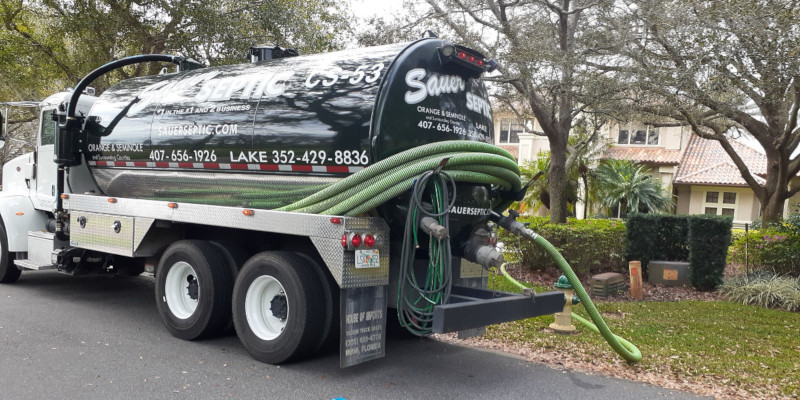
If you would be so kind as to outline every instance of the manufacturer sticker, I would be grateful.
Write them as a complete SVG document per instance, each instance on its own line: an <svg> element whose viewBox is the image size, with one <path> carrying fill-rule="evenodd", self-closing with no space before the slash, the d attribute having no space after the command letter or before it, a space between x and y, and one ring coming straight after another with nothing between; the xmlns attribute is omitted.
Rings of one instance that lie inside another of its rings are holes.
<svg viewBox="0 0 800 400"><path fill-rule="evenodd" d="M359 269L366 268L380 268L380 259L378 250L355 250L355 267Z"/></svg>

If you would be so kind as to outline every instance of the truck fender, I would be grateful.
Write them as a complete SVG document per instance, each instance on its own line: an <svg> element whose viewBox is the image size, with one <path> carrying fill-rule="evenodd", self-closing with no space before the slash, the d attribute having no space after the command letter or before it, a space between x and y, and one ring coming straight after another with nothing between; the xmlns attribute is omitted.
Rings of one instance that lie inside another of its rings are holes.
<svg viewBox="0 0 800 400"><path fill-rule="evenodd" d="M28 232L46 230L47 218L46 213L35 209L30 199L25 196L8 196L0 198L0 216L6 230L8 241L8 251L15 252L24 252L28 251L28 244L27 240Z"/></svg>

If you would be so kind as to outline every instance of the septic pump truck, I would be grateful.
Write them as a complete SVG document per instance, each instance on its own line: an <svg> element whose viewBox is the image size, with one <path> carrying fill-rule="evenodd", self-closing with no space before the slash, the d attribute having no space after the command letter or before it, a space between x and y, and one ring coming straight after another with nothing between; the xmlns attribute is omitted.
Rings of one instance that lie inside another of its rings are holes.
<svg viewBox="0 0 800 400"><path fill-rule="evenodd" d="M524 192L514 157L492 144L493 128L488 95L480 76L497 65L477 51L434 37L415 42L304 56L277 48L252 49L252 63L210 68L177 56L145 55L116 60L88 74L73 91L54 94L39 104L39 128L34 152L17 157L3 166L3 190L0 194L0 281L8 285L31 271L54 269L67 274L135 275L154 272L158 313L168 331L180 339L197 340L234 331L253 358L270 364L311 356L338 343L343 368L384 356L387 321L417 335L450 332L476 336L486 325L559 312L566 302L562 292L511 294L486 290L488 269L502 263L490 221ZM176 63L177 72L124 80L96 97L85 92L91 82L109 71L138 62Z"/></svg>

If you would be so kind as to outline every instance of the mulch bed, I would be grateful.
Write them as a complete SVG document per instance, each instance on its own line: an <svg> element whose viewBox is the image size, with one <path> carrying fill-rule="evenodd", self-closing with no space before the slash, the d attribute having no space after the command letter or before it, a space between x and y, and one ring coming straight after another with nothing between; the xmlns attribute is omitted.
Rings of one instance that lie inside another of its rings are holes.
<svg viewBox="0 0 800 400"><path fill-rule="evenodd" d="M721 300L722 296L715 292L701 292L696 290L690 286L682 287L670 287L662 285L657 285L644 281L643 284L643 290L644 294L643 301L682 301L689 300L708 301ZM537 271L526 267L514 266L510 266L507 270L511 276L518 280L526 282L535 282L543 286L552 286L558 279L561 274L554 271ZM616 295L602 297L598 296L591 296L593 300L613 302L638 301L630 297L630 280L628 274L623 274L625 281L625 289ZM588 277L581 280L584 287L588 289L591 286Z"/></svg>

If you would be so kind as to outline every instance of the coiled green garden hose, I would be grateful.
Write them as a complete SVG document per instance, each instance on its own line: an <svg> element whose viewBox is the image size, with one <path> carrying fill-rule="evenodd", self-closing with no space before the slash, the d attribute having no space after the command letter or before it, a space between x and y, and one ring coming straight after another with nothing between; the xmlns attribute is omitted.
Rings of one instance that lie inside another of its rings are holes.
<svg viewBox="0 0 800 400"><path fill-rule="evenodd" d="M594 323L583 318L572 312L572 317L595 332L601 334L604 338L615 351L626 360L630 362L637 362L641 360L642 355L639 349L633 344L621 337L614 334L610 329L603 319L580 282L577 276L564 258L551 243L539 235L532 234L529 238L541 246L556 262L573 287L573 289ZM509 275L505 268L505 263L501 267L501 272L508 281L522 289L526 289L526 287Z"/></svg>

